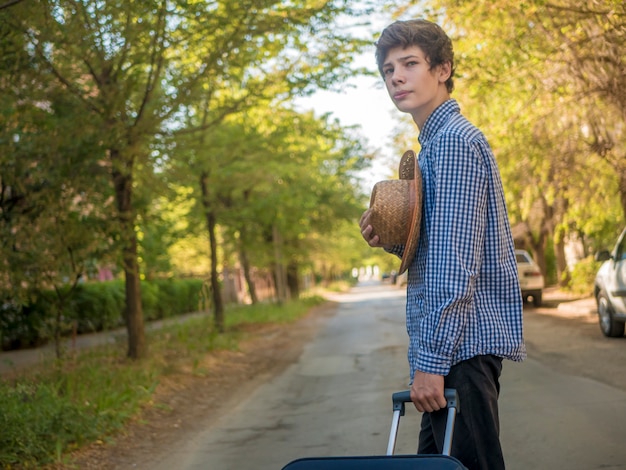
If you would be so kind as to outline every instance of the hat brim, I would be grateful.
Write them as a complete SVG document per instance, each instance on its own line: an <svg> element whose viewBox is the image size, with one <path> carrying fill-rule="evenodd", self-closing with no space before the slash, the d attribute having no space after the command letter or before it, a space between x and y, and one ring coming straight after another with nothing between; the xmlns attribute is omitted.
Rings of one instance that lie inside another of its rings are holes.
<svg viewBox="0 0 626 470"><path fill-rule="evenodd" d="M417 161L415 161L414 168L414 173L411 186L412 194L415 199L410 225L408 237L405 246L399 270L399 274L403 274L408 268L414 259L419 241L420 227L421 223L422 201L422 178Z"/></svg>

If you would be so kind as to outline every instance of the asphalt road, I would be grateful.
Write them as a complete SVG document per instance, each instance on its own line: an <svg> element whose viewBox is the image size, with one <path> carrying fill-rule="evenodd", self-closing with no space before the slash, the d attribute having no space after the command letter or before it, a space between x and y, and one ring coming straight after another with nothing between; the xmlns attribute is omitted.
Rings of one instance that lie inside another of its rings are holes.
<svg viewBox="0 0 626 470"><path fill-rule="evenodd" d="M407 388L406 335L404 327L405 294L402 289L379 285L360 285L349 293L334 297L339 304L336 315L329 318L317 337L307 345L300 359L281 375L254 389L250 396L184 446L170 453L154 470L185 469L189 470L280 469L290 461L300 457L385 454L391 418L391 392ZM544 309L528 309L525 313L525 331L530 357L522 364L506 362L502 378L501 407L502 441L509 470L571 469L580 470L626 468L626 379L623 370L626 358L626 338L611 340L602 337L590 312L554 308L550 305ZM412 407L401 423L397 453L415 452L419 415Z"/></svg>

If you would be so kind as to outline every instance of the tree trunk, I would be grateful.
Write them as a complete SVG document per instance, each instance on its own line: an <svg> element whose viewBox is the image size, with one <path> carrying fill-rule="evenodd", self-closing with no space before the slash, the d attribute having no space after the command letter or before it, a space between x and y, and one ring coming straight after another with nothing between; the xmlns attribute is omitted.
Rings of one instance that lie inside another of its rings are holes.
<svg viewBox="0 0 626 470"><path fill-rule="evenodd" d="M531 249L533 258L539 267L542 274L547 283L548 276L547 269L546 253L545 251L548 235L544 228L543 223L536 237L535 237L530 227L527 222L527 233L525 237L526 243Z"/></svg>
<svg viewBox="0 0 626 470"><path fill-rule="evenodd" d="M210 281L213 298L214 316L214 323L218 332L223 333L225 328L224 321L224 308L219 281L217 265L217 243L215 233L217 222L215 214L211 209L210 200L208 192L208 176L204 171L200 177L200 184L203 197L203 202L209 235L211 256L211 270Z"/></svg>
<svg viewBox="0 0 626 470"><path fill-rule="evenodd" d="M534 258L541 271L547 283L548 276L547 269L547 263L545 249L545 243L544 243L534 245L533 252Z"/></svg>
<svg viewBox="0 0 626 470"><path fill-rule="evenodd" d="M289 290L289 295L291 299L299 299L300 290L299 279L298 266L295 262L291 262L288 266L287 271L287 283Z"/></svg>
<svg viewBox="0 0 626 470"><path fill-rule="evenodd" d="M62 324L61 326L62 318L61 309L57 304L56 309L54 332L54 341L56 358L61 360L63 353L62 346L61 346Z"/></svg>
<svg viewBox="0 0 626 470"><path fill-rule="evenodd" d="M619 169L618 184L618 188L623 214L623 221L626 225L626 165L622 165L622 168ZM621 157L626 159L626 157Z"/></svg>
<svg viewBox="0 0 626 470"><path fill-rule="evenodd" d="M556 239L554 244L555 254L557 273L558 285L561 287L567 287L569 284L571 278L567 264L565 253L565 246L564 237L562 233L556 234Z"/></svg>
<svg viewBox="0 0 626 470"><path fill-rule="evenodd" d="M279 231L275 225L273 228L273 241L274 247L275 267L274 271L275 275L275 281L277 298L279 303L283 303L287 300L286 275L282 258L282 240Z"/></svg>
<svg viewBox="0 0 626 470"><path fill-rule="evenodd" d="M145 356L147 351L144 329L144 322L141 298L141 292L139 270L137 259L137 238L133 230L132 238L124 249L124 262L126 301L126 320L128 335L128 357L135 359L141 358Z"/></svg>
<svg viewBox="0 0 626 470"><path fill-rule="evenodd" d="M240 252L240 260L242 267L245 279L247 284L251 302L254 305L258 303L258 298L255 285L251 275L250 268L250 264L246 252L245 248L241 245Z"/></svg>
<svg viewBox="0 0 626 470"><path fill-rule="evenodd" d="M250 264L245 246L248 238L246 226L244 224L240 229L240 260L244 274L245 279L247 284L251 302L254 305L258 303L258 298L255 284L252 278L250 270ZM249 201L251 190L247 190L243 192L244 201L248 202Z"/></svg>
<svg viewBox="0 0 626 470"><path fill-rule="evenodd" d="M124 264L126 305L125 318L128 336L128 358L137 359L145 356L147 351L145 337L138 263L137 254L137 238L134 227L135 219L132 208L132 176L133 158L125 158L118 149L110 149L110 156L112 163L112 174L118 212L121 225L122 238L124 242L123 251L123 260Z"/></svg>

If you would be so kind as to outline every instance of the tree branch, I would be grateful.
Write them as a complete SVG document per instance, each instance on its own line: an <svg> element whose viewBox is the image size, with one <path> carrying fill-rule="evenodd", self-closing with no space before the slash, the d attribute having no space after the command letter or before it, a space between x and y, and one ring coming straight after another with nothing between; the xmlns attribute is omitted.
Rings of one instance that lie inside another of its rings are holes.
<svg viewBox="0 0 626 470"><path fill-rule="evenodd" d="M0 10L13 6L19 3L24 0L12 0L0 5Z"/></svg>

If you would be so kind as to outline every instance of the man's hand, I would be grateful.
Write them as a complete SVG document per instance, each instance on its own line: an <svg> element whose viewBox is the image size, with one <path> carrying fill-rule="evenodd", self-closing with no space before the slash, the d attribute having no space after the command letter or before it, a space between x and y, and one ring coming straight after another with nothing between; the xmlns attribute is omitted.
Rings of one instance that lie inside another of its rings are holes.
<svg viewBox="0 0 626 470"><path fill-rule="evenodd" d="M433 412L445 408L447 404L444 394L444 376L430 374L418 371L416 371L410 392L411 399L419 412Z"/></svg>
<svg viewBox="0 0 626 470"><path fill-rule="evenodd" d="M366 242L372 247L384 247L380 244L380 240L378 235L373 234L373 228L370 222L371 209L367 209L362 215L359 223L360 227L361 233Z"/></svg>

